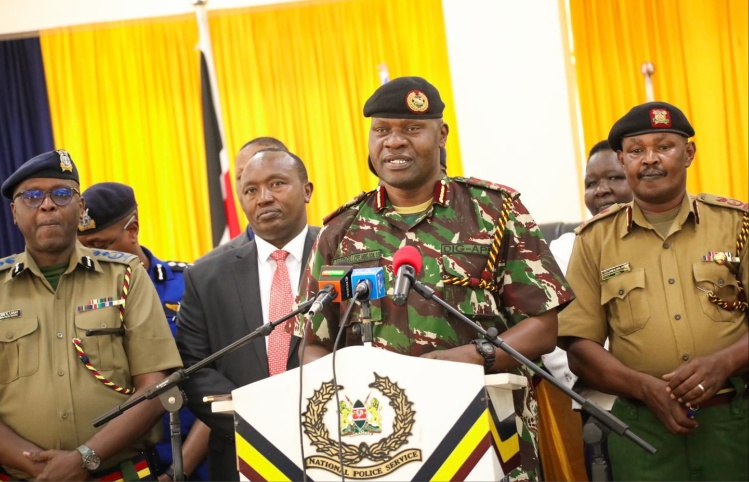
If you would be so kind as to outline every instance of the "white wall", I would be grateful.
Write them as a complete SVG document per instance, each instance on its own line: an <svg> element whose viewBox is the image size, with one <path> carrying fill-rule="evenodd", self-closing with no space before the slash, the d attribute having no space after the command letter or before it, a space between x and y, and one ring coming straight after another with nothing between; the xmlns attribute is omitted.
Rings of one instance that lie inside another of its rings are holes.
<svg viewBox="0 0 749 482"><path fill-rule="evenodd" d="M579 221L585 217L581 211L581 189L575 167L576 159L559 13L556 0L541 0L489 1L443 0L449 56L464 170L466 175L479 177L507 185L521 192L521 198L537 222L558 221Z"/></svg>
<svg viewBox="0 0 749 482"><path fill-rule="evenodd" d="M443 0L456 112L465 174L505 184L521 192L523 201L538 222L559 221L579 221L586 217L581 206L581 189L575 167L577 156L575 152L560 20L557 0ZM32 31L56 27L137 18L194 13L192 0L0 0L0 35ZM285 2L283 0L209 0L209 10Z"/></svg>

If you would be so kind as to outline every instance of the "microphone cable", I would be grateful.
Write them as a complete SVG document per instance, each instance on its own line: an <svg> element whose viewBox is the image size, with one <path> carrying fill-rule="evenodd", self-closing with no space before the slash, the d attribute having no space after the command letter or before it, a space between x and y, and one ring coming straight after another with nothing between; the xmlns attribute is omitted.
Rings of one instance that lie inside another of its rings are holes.
<svg viewBox="0 0 749 482"><path fill-rule="evenodd" d="M345 482L345 468L343 463L342 446L341 415L338 385L336 367L336 355L339 344L347 322L350 316L352 310L355 304L355 300L352 300L343 317L339 322L339 327L333 347L332 360L333 384L337 416L337 425L336 423L337 436L339 447L338 453L341 472L341 478L342 482Z"/></svg>

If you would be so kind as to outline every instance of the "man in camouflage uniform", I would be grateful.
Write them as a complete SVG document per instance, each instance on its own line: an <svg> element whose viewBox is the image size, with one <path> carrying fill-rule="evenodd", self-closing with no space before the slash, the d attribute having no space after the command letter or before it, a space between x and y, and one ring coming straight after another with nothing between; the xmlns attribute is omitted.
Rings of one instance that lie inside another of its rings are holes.
<svg viewBox="0 0 749 482"><path fill-rule="evenodd" d="M615 480L748 480L749 426L749 400L745 392L749 365L749 335L745 286L749 283L749 251L746 246L749 227L747 203L705 194L690 196L686 190L687 170L695 156L694 130L681 110L664 102L652 102L637 106L613 125L608 141L617 154L635 198L633 202L608 208L579 228L566 275L578 296L560 316L560 345L567 348L571 369L591 388L618 396L611 411L633 431L658 449L652 457L626 438L611 436L607 439ZM602 346L608 336L610 352Z"/></svg>
<svg viewBox="0 0 749 482"><path fill-rule="evenodd" d="M158 420L164 410L159 400L144 401L98 429L91 422L164 378L170 370L182 365L156 291L138 257L119 252L91 250L76 242L76 231L85 206L79 191L79 174L66 150L46 152L26 162L2 184L1 194L12 201L13 217L26 241L26 252L0 260L0 331L4 334L0 343L0 480L4 471L19 479L54 480L87 480L93 478L137 480L156 480L150 447L162 435Z"/></svg>
<svg viewBox="0 0 749 482"><path fill-rule="evenodd" d="M384 268L386 286L393 286L392 254L407 244L418 248L425 259L420 281L436 290L436 294L485 328L496 327L505 341L531 360L555 348L558 312L573 296L530 214L520 201L518 193L506 187L475 179L449 178L441 171L439 156L450 129L442 120L444 105L436 88L420 77L403 77L384 84L370 97L364 108L364 116L372 118L368 152L381 183L376 190L361 195L327 218L299 290L303 299L317 291L321 266L335 264ZM529 371L501 350L478 351L477 332L433 302L411 293L406 306L399 307L388 297L372 301L373 345L407 355L485 365L487 372L512 372L527 377L529 384L523 396L515 398L517 416L522 420L521 466L509 474L512 480L534 480L538 478L537 429L537 405ZM305 348L305 363L331 352L339 326L338 321L350 302L328 307L312 319L312 333ZM350 330L346 332L347 345L362 343ZM359 313L355 307L350 320L357 321Z"/></svg>

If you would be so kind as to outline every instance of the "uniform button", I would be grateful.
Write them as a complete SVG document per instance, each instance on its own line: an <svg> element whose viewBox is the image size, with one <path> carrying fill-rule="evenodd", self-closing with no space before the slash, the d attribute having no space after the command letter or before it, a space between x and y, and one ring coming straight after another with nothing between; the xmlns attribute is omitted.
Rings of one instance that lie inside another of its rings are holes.
<svg viewBox="0 0 749 482"><path fill-rule="evenodd" d="M723 279L719 279L717 284L718 284L719 287L723 287L725 283L725 282Z"/></svg>
<svg viewBox="0 0 749 482"><path fill-rule="evenodd" d="M682 360L684 361L688 361L690 357L688 354L683 354L682 356Z"/></svg>
<svg viewBox="0 0 749 482"><path fill-rule="evenodd" d="M64 335L62 334L64 333L58 332L57 335L58 338L61 339L62 339Z"/></svg>
<svg viewBox="0 0 749 482"><path fill-rule="evenodd" d="M12 339L13 337L13 332L7 332L6 334L6 338L8 339Z"/></svg>
<svg viewBox="0 0 749 482"><path fill-rule="evenodd" d="M664 249L669 249L669 244L670 243L664 242L662 246L663 246Z"/></svg>
<svg viewBox="0 0 749 482"><path fill-rule="evenodd" d="M106 328L107 326L107 324L105 323L101 323L100 327L102 328Z"/></svg>
<svg viewBox="0 0 749 482"><path fill-rule="evenodd" d="M57 372L58 376L64 376L65 373L64 370L60 370Z"/></svg>
<svg viewBox="0 0 749 482"><path fill-rule="evenodd" d="M56 296L56 297L58 300L61 299L61 295L59 292Z"/></svg>
<svg viewBox="0 0 749 482"><path fill-rule="evenodd" d="M673 284L675 283L675 279L671 278L668 281L669 284Z"/></svg>
<svg viewBox="0 0 749 482"><path fill-rule="evenodd" d="M680 314L676 314L674 318L677 320L680 320L681 318Z"/></svg>
<svg viewBox="0 0 749 482"><path fill-rule="evenodd" d="M619 295L623 295L624 294L624 290L622 289L621 288L618 292Z"/></svg>
<svg viewBox="0 0 749 482"><path fill-rule="evenodd" d="M68 412L66 411L62 413L61 416L62 419L67 419L69 416Z"/></svg>

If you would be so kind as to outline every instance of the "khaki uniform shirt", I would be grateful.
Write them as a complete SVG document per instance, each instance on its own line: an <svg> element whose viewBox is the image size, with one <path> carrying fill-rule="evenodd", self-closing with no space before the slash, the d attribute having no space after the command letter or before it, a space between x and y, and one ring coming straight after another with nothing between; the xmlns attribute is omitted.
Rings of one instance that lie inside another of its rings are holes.
<svg viewBox="0 0 749 482"><path fill-rule="evenodd" d="M67 268L54 291L28 252L0 260L0 420L22 437L46 449L71 450L84 443L100 429L92 426L92 421L128 399L130 395L124 395L102 384L81 362L71 340L79 337L91 363L104 377L123 388L133 388L132 376L181 367L181 361L158 296L146 271L137 256L111 251L91 251L77 242ZM133 456L161 437L161 427L158 423L146 437L126 451L103 462L102 468L108 468ZM129 266L132 270L122 322L119 305L90 309L84 307L122 299L125 274ZM124 334L85 336L86 329L115 328L124 328ZM15 476L28 477L13 470Z"/></svg>
<svg viewBox="0 0 749 482"><path fill-rule="evenodd" d="M708 300L708 290L727 302L740 299L737 275L744 287L749 285L749 252L745 243L741 252L736 254L737 240L748 205L732 200L703 194L697 197L686 195L667 237L663 239L652 227L636 204L632 203L607 211L579 228L566 277L577 297L559 316L559 337L571 336L589 339L602 344L609 336L611 353L629 368L658 377L673 370L690 358L711 354L735 342L747 333L747 313L724 310ZM740 262L719 264L711 260L710 252L732 253ZM603 281L602 271L613 268L614 275Z"/></svg>

